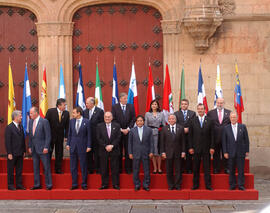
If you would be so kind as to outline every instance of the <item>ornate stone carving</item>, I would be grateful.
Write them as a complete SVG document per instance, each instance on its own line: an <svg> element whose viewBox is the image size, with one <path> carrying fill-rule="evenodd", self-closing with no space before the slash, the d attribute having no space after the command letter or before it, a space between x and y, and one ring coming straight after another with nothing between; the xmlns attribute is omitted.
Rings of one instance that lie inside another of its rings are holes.
<svg viewBox="0 0 270 213"><path fill-rule="evenodd" d="M193 38L195 42L195 47L201 54L209 48L209 40L216 31L217 27L221 25L223 20L222 15L220 12L218 5L212 5L214 4L210 5L206 5L196 6L188 8L185 9L185 16L183 20L183 22L184 26Z"/></svg>
<svg viewBox="0 0 270 213"><path fill-rule="evenodd" d="M164 34L179 34L180 32L180 22L177 20L161 20L161 25L163 33Z"/></svg>
<svg viewBox="0 0 270 213"><path fill-rule="evenodd" d="M236 7L235 2L235 0L218 0L218 4L220 11L221 12L223 16L235 15L234 11Z"/></svg>

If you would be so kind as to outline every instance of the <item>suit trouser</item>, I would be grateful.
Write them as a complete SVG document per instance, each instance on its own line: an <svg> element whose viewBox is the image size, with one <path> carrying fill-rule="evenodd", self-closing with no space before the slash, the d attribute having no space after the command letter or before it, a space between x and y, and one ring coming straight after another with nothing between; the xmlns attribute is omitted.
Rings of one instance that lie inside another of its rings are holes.
<svg viewBox="0 0 270 213"><path fill-rule="evenodd" d="M74 187L78 186L78 161L79 159L81 171L82 177L82 182L81 186L87 186L87 174L88 176L87 170L86 153L78 153L77 149L75 149L74 152L70 153L70 167L72 178L72 186Z"/></svg>
<svg viewBox="0 0 270 213"><path fill-rule="evenodd" d="M108 155L100 156L100 169L102 180L102 186L108 186L109 182L109 159L110 161L111 172L112 178L112 184L115 185L119 185L119 157L120 156L116 155L106 154Z"/></svg>
<svg viewBox="0 0 270 213"><path fill-rule="evenodd" d="M52 155L54 147L55 147L55 171L59 171L62 170L63 153L63 146L64 138L62 137L57 137L56 140L52 140L51 143L51 148L50 157L51 159Z"/></svg>
<svg viewBox="0 0 270 213"><path fill-rule="evenodd" d="M100 152L98 151L99 145L98 145L96 140L92 139L92 147L91 151L87 153L87 169L90 173L91 172L94 170L97 172L99 171L100 167L100 157L98 153Z"/></svg>
<svg viewBox="0 0 270 213"><path fill-rule="evenodd" d="M14 185L14 170L15 168L16 176L16 187L22 187L22 179L23 161L23 156L14 156L13 154L13 159L11 160L7 159L7 169L8 177L7 175L8 183L8 187L13 187Z"/></svg>
<svg viewBox="0 0 270 213"><path fill-rule="evenodd" d="M123 153L123 149L124 147L125 163L125 168L126 172L131 171L132 171L132 161L129 157L128 150L128 135L125 135L121 134L121 139L119 145L120 149L119 166L119 172L122 172L122 163Z"/></svg>
<svg viewBox="0 0 270 213"><path fill-rule="evenodd" d="M226 164L228 164L227 159L224 158L224 154L222 148L222 143L216 143L215 146L215 151L213 157L213 169L219 171L221 170L221 163L223 162L224 171L226 169L228 169L228 165Z"/></svg>
<svg viewBox="0 0 270 213"><path fill-rule="evenodd" d="M181 164L181 160L180 156L177 158L169 158L171 159L166 158L166 164L167 182L169 187L180 187L182 182L182 177ZM173 174L174 172L174 167L175 169L175 175Z"/></svg>
<svg viewBox="0 0 270 213"><path fill-rule="evenodd" d="M40 159L42 162L44 170L45 180L46 187L52 187L52 180L50 162L50 158L49 153L45 154L39 154L34 150L32 151L32 155L34 170L34 186L37 187L41 186L40 181Z"/></svg>
<svg viewBox="0 0 270 213"><path fill-rule="evenodd" d="M238 174L238 186L244 186L245 180L244 175L244 171L245 157L238 157L230 158L230 156L228 160L229 170L229 183L231 187L235 187L236 185L236 179L235 172L236 166L237 164Z"/></svg>
<svg viewBox="0 0 270 213"><path fill-rule="evenodd" d="M149 187L150 183L150 173L149 162L149 158L142 158L138 159L133 159L133 180L135 187L139 187L141 186L141 182L139 178L140 166L141 161L143 165L144 174L143 185L143 187Z"/></svg>
<svg viewBox="0 0 270 213"><path fill-rule="evenodd" d="M208 153L194 153L194 159L193 166L194 164L193 171L193 186L198 187L199 187L200 169L201 157L203 161L204 174L205 186L207 187L211 187L211 183L210 168L210 154Z"/></svg>

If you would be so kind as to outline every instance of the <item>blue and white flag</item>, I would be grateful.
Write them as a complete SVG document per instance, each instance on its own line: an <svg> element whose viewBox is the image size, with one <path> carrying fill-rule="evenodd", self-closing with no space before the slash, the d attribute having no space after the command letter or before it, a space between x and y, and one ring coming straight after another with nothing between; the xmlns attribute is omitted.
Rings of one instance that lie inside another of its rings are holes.
<svg viewBox="0 0 270 213"><path fill-rule="evenodd" d="M29 132L29 126L30 114L30 110L32 106L31 100L31 96L29 80L27 70L27 65L26 63L25 70L24 84L23 93L22 110L22 125L24 130L24 134L27 135Z"/></svg>
<svg viewBox="0 0 270 213"><path fill-rule="evenodd" d="M79 61L79 77L77 89L76 104L76 106L80 106L84 111L86 109L85 100L84 90L83 85L82 74L81 65Z"/></svg>
<svg viewBox="0 0 270 213"><path fill-rule="evenodd" d="M116 65L114 62L113 73L113 83L112 98L112 105L116 104L120 101L117 100L119 100L118 93L118 87L117 74L116 69Z"/></svg>
<svg viewBox="0 0 270 213"><path fill-rule="evenodd" d="M214 104L214 108L218 107L216 105L216 100L219 98L223 98L223 92L221 87L221 83L220 70L219 63L217 66L217 73L216 84L215 91Z"/></svg>
<svg viewBox="0 0 270 213"><path fill-rule="evenodd" d="M60 65L60 78L59 89L59 93L58 98L61 98L66 99L65 87L64 78L62 65Z"/></svg>

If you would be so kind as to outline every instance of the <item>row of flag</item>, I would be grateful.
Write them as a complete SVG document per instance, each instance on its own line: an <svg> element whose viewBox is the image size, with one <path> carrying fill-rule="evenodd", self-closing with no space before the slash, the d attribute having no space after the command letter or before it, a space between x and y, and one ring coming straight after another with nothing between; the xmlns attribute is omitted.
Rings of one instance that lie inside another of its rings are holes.
<svg viewBox="0 0 270 213"><path fill-rule="evenodd" d="M23 94L22 109L22 126L26 135L29 131L29 114L32 106L31 101L31 97L30 86L27 69L27 63L25 69ZM172 91L168 65L166 65L166 70L163 91L163 111L167 121L168 114L174 112ZM137 116L139 113L138 94L137 89L135 69L134 61L132 62L131 73L128 95L128 103L133 104ZM240 83L237 63L235 63L236 81L234 92L234 106L238 114L238 122L242 124L242 119L241 114L244 110L243 102ZM12 122L11 114L16 108L15 97L12 74L11 66L9 62L9 79L8 102L8 124ZM41 117L45 117L48 107L46 68L43 69L43 70L43 76L41 92L40 108L39 109ZM85 98L82 74L82 68L79 62L79 76L77 88L76 105L82 107L82 109L86 109ZM200 64L198 78L198 95L197 102L204 104L206 113L208 112L208 108L204 84L202 74L201 66ZM151 67L149 62L148 86L147 90L146 111L149 111L151 101L155 99L155 93L152 72ZM98 63L96 63L96 75L95 98L97 106L104 110L104 106L101 87L98 67ZM114 61L113 72L112 104L113 105L119 103L116 63ZM220 74L220 68L217 64L217 73L214 105L216 108L216 100L223 97ZM59 93L58 98L66 98L63 69L60 65L60 70ZM181 100L186 98L185 93L185 82L184 65L182 68L180 85L179 104Z"/></svg>

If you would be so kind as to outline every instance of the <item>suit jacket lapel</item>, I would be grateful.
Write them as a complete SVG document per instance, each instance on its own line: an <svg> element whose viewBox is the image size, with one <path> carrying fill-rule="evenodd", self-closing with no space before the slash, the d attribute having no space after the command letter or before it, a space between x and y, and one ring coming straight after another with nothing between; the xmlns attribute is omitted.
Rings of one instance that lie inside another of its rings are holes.
<svg viewBox="0 0 270 213"><path fill-rule="evenodd" d="M16 125L12 122L13 129L15 129L15 131L19 134L21 134L20 129L19 130L20 126L19 125L17 129Z"/></svg>
<svg viewBox="0 0 270 213"><path fill-rule="evenodd" d="M36 123L35 134L32 136L36 135L36 133L40 125L41 119L43 118L40 117L37 124Z"/></svg>
<svg viewBox="0 0 270 213"><path fill-rule="evenodd" d="M234 135L232 125L230 125L230 129L229 127L231 136L234 140L235 141L236 141Z"/></svg>

